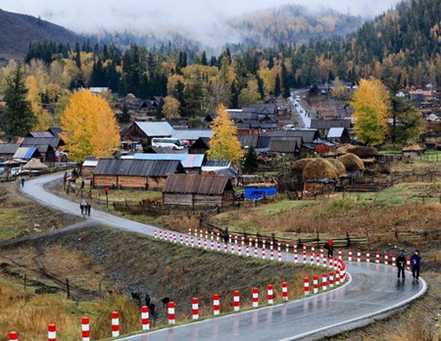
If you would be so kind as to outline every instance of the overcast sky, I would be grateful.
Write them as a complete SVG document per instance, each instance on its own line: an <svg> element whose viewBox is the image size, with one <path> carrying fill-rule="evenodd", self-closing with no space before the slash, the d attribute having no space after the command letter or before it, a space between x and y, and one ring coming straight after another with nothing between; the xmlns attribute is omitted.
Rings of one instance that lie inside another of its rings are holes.
<svg viewBox="0 0 441 341"><path fill-rule="evenodd" d="M81 33L94 33L98 31L122 31L126 30L141 33L153 33L176 31L208 42L213 41L231 40L227 32L221 28L223 20L232 16L289 3L304 5L311 9L333 8L341 12L364 16L375 16L394 6L400 0L246 0L0 0L0 9L34 15Z"/></svg>

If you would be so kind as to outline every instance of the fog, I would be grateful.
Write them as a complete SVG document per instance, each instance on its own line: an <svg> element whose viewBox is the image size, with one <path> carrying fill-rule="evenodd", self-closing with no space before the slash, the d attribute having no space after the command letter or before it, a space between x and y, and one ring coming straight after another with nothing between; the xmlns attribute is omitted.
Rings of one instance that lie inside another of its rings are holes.
<svg viewBox="0 0 441 341"><path fill-rule="evenodd" d="M81 33L95 33L101 31L130 31L138 33L164 33L175 31L203 40L228 40L228 36L223 38L222 34L227 34L222 28L225 19L262 9L287 4L297 4L306 6L313 10L324 9L324 6L346 13L368 17L375 16L394 6L399 0L329 0L325 2L320 0L183 0L62 0L0 0L0 9L34 15Z"/></svg>

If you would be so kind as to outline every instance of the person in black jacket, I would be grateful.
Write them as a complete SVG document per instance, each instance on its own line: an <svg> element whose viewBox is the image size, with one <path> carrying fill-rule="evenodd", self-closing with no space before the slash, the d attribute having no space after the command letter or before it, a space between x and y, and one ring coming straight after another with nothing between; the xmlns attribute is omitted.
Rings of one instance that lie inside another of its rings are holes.
<svg viewBox="0 0 441 341"><path fill-rule="evenodd" d="M419 280L420 271L421 263L421 257L419 253L419 250L416 250L414 254L412 255L411 260L412 276L417 280Z"/></svg>
<svg viewBox="0 0 441 341"><path fill-rule="evenodd" d="M404 252L404 250L402 250L396 260L396 264L398 271L398 278L399 280L402 274L403 281L405 278L405 271L404 271L406 263L406 258Z"/></svg>

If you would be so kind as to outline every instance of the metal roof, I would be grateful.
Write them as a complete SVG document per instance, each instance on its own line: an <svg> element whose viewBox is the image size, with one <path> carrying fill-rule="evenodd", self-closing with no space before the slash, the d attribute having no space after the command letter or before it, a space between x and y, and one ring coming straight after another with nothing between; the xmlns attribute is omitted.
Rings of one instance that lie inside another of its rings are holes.
<svg viewBox="0 0 441 341"><path fill-rule="evenodd" d="M37 148L33 146L31 147L19 147L12 158L17 159L29 160L33 158L34 154L38 152Z"/></svg>
<svg viewBox="0 0 441 341"><path fill-rule="evenodd" d="M184 168L201 168L204 161L205 156L202 154L166 154L144 153L136 153L131 155L122 156L121 159L125 159L148 160L173 160L180 161Z"/></svg>
<svg viewBox="0 0 441 341"><path fill-rule="evenodd" d="M342 137L345 128L341 127L337 128L333 127L335 128L330 128L330 129L327 135L327 138L338 138Z"/></svg>
<svg viewBox="0 0 441 341"><path fill-rule="evenodd" d="M146 122L136 121L135 124L143 131L146 136L153 137L169 137L173 135L174 131L173 127L167 122L166 121L156 122Z"/></svg>
<svg viewBox="0 0 441 341"><path fill-rule="evenodd" d="M59 147L60 143L60 139L61 138L52 136L52 137L25 137L21 145L22 146L34 146L49 145L55 149Z"/></svg>
<svg viewBox="0 0 441 341"><path fill-rule="evenodd" d="M172 175L168 177L163 193L193 194L212 195L222 195L227 188L233 189L231 183L228 177L224 176L214 176L194 174L179 174L175 175Z"/></svg>
<svg viewBox="0 0 441 341"><path fill-rule="evenodd" d="M137 176L148 177L165 177L175 173L182 168L180 161L174 160L147 160L125 159L101 159L99 161L94 174L99 175Z"/></svg>
<svg viewBox="0 0 441 341"><path fill-rule="evenodd" d="M300 137L302 138L304 143L313 143L313 141L317 138L319 138L318 130L314 129L293 129L291 130L279 130L269 131L264 134L265 136L278 137Z"/></svg>
<svg viewBox="0 0 441 341"><path fill-rule="evenodd" d="M172 137L181 140L189 140L194 141L199 139L200 138L211 138L212 136L212 130L210 129L175 129L173 135L172 133Z"/></svg>
<svg viewBox="0 0 441 341"><path fill-rule="evenodd" d="M19 147L19 145L17 144L6 143L2 143L1 145L0 143L0 154L14 154L17 150Z"/></svg>
<svg viewBox="0 0 441 341"><path fill-rule="evenodd" d="M54 136L51 132L47 131L34 131L29 133L30 137L39 138L45 137L46 138L53 138Z"/></svg>
<svg viewBox="0 0 441 341"><path fill-rule="evenodd" d="M351 119L332 119L328 120L320 119L312 119L311 122L311 128L318 129L328 129L338 127L350 128L351 124Z"/></svg>

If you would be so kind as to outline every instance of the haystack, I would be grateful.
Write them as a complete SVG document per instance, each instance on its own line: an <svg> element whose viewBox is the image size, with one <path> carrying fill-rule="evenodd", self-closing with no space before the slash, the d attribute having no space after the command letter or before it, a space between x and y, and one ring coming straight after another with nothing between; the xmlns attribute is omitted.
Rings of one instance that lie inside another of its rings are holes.
<svg viewBox="0 0 441 341"><path fill-rule="evenodd" d="M33 158L23 166L23 169L28 170L44 170L48 168L48 166L44 164L38 159Z"/></svg>
<svg viewBox="0 0 441 341"><path fill-rule="evenodd" d="M303 174L303 171L305 167L310 161L315 160L312 158L305 158L296 161L292 163L292 172L295 174Z"/></svg>
<svg viewBox="0 0 441 341"><path fill-rule="evenodd" d="M364 162L356 155L352 153L348 153L337 158L345 167L347 172L353 172L362 171L365 169Z"/></svg>
<svg viewBox="0 0 441 341"><path fill-rule="evenodd" d="M347 175L345 166L340 160L332 158L328 158L330 159L326 159L331 163L332 163L336 170L338 178L343 177L344 177Z"/></svg>
<svg viewBox="0 0 441 341"><path fill-rule="evenodd" d="M367 146L363 146L346 144L341 146L337 149L337 155L342 155L350 153L357 155L358 157L363 159L366 158L373 158L378 156L378 152L376 148Z"/></svg>
<svg viewBox="0 0 441 341"><path fill-rule="evenodd" d="M308 162L306 164L303 171L303 177L304 181L330 180L334 180L338 178L336 169L333 164L329 161L325 159L321 158L315 158L317 159L312 159Z"/></svg>
<svg viewBox="0 0 441 341"><path fill-rule="evenodd" d="M402 148L402 152L407 153L405 152L410 152L421 153L425 151L426 149L418 144L411 144L413 145L409 145Z"/></svg>

